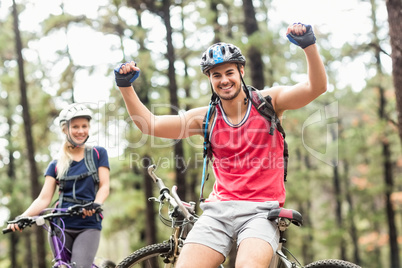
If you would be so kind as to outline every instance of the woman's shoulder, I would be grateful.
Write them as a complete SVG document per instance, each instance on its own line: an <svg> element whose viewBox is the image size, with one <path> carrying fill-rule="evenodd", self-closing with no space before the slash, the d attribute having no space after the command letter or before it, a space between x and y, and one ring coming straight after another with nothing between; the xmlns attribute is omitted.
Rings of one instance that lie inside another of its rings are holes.
<svg viewBox="0 0 402 268"><path fill-rule="evenodd" d="M92 149L96 151L106 151L106 149L104 147L96 145L95 146L87 145L86 148L88 149Z"/></svg>
<svg viewBox="0 0 402 268"><path fill-rule="evenodd" d="M49 163L47 168L45 172L45 175L49 175L53 177L56 177L57 169L57 160L53 159L55 160L53 160Z"/></svg>
<svg viewBox="0 0 402 268"><path fill-rule="evenodd" d="M51 167L55 167L57 164L57 159L52 159L54 160L50 161L48 166Z"/></svg>
<svg viewBox="0 0 402 268"><path fill-rule="evenodd" d="M90 146L95 150L102 151L106 151L106 149L104 147L100 146Z"/></svg>
<svg viewBox="0 0 402 268"><path fill-rule="evenodd" d="M107 151L104 147L100 146L93 146L89 148L92 148L94 152L93 152L95 156L99 159L101 156L106 155L107 157Z"/></svg>

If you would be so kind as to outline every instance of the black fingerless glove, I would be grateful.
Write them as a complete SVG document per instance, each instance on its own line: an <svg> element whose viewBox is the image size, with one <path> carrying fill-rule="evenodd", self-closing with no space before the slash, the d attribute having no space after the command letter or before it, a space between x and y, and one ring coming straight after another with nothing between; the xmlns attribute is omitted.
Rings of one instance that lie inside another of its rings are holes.
<svg viewBox="0 0 402 268"><path fill-rule="evenodd" d="M306 32L302 35L296 35L291 33L287 35L287 37L289 40L291 42L298 46L299 46L303 49L313 44L315 44L316 39L311 25L304 25L306 28Z"/></svg>
<svg viewBox="0 0 402 268"><path fill-rule="evenodd" d="M93 209L98 213L102 211L101 204L97 203L92 203L91 208L89 209Z"/></svg>
<svg viewBox="0 0 402 268"><path fill-rule="evenodd" d="M138 78L140 74L140 70L138 71L134 71L130 73L126 74L120 74L119 72L122 66L123 66L127 63L123 63L123 64L118 65L114 70L116 85L119 87L130 87L133 82Z"/></svg>

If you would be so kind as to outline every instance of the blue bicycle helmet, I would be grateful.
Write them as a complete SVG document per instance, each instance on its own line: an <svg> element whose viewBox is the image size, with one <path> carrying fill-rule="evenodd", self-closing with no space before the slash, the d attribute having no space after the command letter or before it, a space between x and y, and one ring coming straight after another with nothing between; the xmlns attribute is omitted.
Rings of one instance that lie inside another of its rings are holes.
<svg viewBox="0 0 402 268"><path fill-rule="evenodd" d="M216 43L208 48L203 54L201 61L201 68L203 73L206 74L212 68L220 64L231 62L234 63L239 63L244 66L246 63L246 59L242 54L240 49L233 44L223 43Z"/></svg>

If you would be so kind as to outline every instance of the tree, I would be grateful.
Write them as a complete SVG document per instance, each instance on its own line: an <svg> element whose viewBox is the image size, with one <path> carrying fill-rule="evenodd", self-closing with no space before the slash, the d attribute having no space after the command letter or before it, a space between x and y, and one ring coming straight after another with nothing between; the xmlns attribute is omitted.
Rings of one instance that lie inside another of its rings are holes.
<svg viewBox="0 0 402 268"><path fill-rule="evenodd" d="M32 126L31 119L29 111L29 105L27 97L27 87L25 79L24 68L24 61L22 55L22 43L19 28L17 7L15 1L13 0L13 11L14 25L16 48L17 60L18 64L19 84L21 95L21 105L23 109L23 116L25 133L25 137L27 148L27 153L30 169L31 193L32 200L38 196L40 187L38 180L38 172L35 159L34 157L35 151L32 134ZM46 261L46 254L44 234L40 228L35 228L36 236L37 253L38 263L39 267L47 268Z"/></svg>
<svg viewBox="0 0 402 268"><path fill-rule="evenodd" d="M254 44L250 44L247 53L247 61L251 71L251 75L252 85L256 88L261 90L265 87L264 74L264 65L262 59L262 55L258 47ZM252 0L243 0L244 22L245 32L250 39L254 34L259 35L259 29L256 17L256 14Z"/></svg>
<svg viewBox="0 0 402 268"><path fill-rule="evenodd" d="M400 258L398 242L398 235L395 217L395 213L391 199L391 195L394 190L394 178L391 145L392 145L389 139L389 128L387 125L389 116L386 111L387 101L385 94L385 90L384 86L381 82L384 75L382 69L382 65L380 55L382 52L380 49L381 47L378 41L378 29L375 11L376 7L375 0L371 0L372 10L373 30L375 53L377 76L379 77L377 86L379 93L378 118L384 122L384 130L382 135L380 136L383 156L383 173L385 185L385 200L389 232L390 257L391 261L391 267L400 267ZM402 78L396 78L399 67L399 74L402 74L402 65L396 66L392 66L398 70L393 70L394 80ZM399 90L401 94L400 99L401 103L398 103L398 97L399 93L397 88L398 84L395 84L395 88L397 93L397 105L401 105L402 109L402 86ZM399 3L399 12L402 11L402 1L395 1ZM401 28L399 28L399 34L401 34L402 32ZM393 56L393 60L398 61L395 57ZM397 54L394 50L393 55ZM402 130L402 126L401 124L400 130ZM401 27L402 22L399 22ZM401 53L402 52L401 48L399 48ZM401 113L400 118L402 119Z"/></svg>
<svg viewBox="0 0 402 268"><path fill-rule="evenodd" d="M402 147L402 2L399 0L387 0L386 3L388 14L389 30L390 40L392 51L392 65L393 81L395 90L397 109L398 111L399 135Z"/></svg>

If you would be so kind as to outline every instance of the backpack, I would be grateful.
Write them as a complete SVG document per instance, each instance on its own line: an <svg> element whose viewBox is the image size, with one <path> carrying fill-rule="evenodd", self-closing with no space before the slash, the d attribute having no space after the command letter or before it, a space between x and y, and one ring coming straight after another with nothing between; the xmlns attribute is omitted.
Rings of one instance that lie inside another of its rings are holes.
<svg viewBox="0 0 402 268"><path fill-rule="evenodd" d="M246 93L252 104L263 117L271 123L269 134L274 135L275 128L281 133L284 139L284 149L283 153L284 161L284 181L287 182L287 176L288 156L289 158L288 150L288 146L286 140L285 141L286 134L281 124L279 119L276 114L272 104L272 99L269 95L264 98L258 90L251 86L247 86L247 91ZM211 101L209 105L209 109L204 117L203 123L204 145L203 155L204 161L204 168L202 177L200 197L200 201L204 201L203 194L204 182L208 180L209 173L205 179L205 175L209 161L212 159L212 150L210 140L209 142L208 124L211 117L215 112L216 106L220 100L216 97L212 97Z"/></svg>
<svg viewBox="0 0 402 268"><path fill-rule="evenodd" d="M94 149L97 154L99 160L99 153L97 149L93 147L85 147L84 158L85 164L88 170L88 171L82 174L78 175L67 176L66 174L61 177L57 182L59 186L59 198L58 202L57 207L61 208L63 201L65 201L83 205L84 204L88 203L88 201L82 200L77 199L75 195L75 182L73 188L73 198L64 197L64 188L66 181L72 180L76 181L84 179L92 175L95 185L95 193L98 191L100 179L99 181L98 170L96 166L93 154Z"/></svg>

